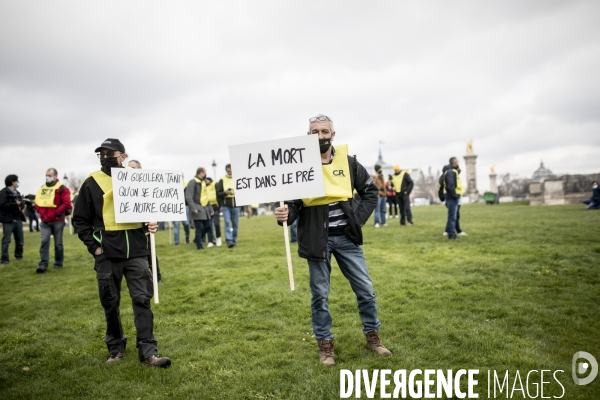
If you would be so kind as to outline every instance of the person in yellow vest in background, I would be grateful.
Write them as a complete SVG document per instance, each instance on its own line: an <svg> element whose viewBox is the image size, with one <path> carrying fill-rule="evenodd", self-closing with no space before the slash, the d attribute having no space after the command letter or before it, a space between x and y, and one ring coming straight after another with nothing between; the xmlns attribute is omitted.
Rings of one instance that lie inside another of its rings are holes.
<svg viewBox="0 0 600 400"><path fill-rule="evenodd" d="M240 210L236 205L234 187L232 176L231 164L227 164L225 168L227 174L216 184L217 195L224 217L224 226L226 241L228 248L232 248L237 246L237 241L240 211Z"/></svg>
<svg viewBox="0 0 600 400"><path fill-rule="evenodd" d="M150 253L148 234L157 232L158 222L136 223L116 223L112 186L111 167L123 168L123 163L127 157L123 144L118 139L108 138L95 151L100 160L101 170L91 173L81 186L73 219L80 239L95 258L95 268L100 300L104 310L107 326L105 340L110 356L105 364L117 363L124 357L126 350L127 338L124 334L120 318L121 283L124 275L131 295L136 331L136 345L140 362L145 366L165 368L172 364L170 358L158 356L157 343L153 333L153 315L150 305L150 300L153 295L153 285L148 263L148 257Z"/></svg>
<svg viewBox="0 0 600 400"><path fill-rule="evenodd" d="M174 243L177 247L180 243L180 226L183 225L185 237L185 243L188 244L190 243L190 224L188 219L189 217L189 208L186 200L186 219L179 221L173 221L173 231ZM184 194L188 183L184 181L183 184L184 190ZM182 173L182 179L184 179L184 175Z"/></svg>
<svg viewBox="0 0 600 400"><path fill-rule="evenodd" d="M215 182L210 177L206 177L205 180L208 197L212 207L214 213L212 217L212 221L211 232L214 228L213 237L216 238L214 243L217 247L222 245L221 235L220 218L220 209L217 197L216 186Z"/></svg>
<svg viewBox="0 0 600 400"><path fill-rule="evenodd" d="M46 183L38 189L35 199L35 209L39 213L41 221L40 227L41 233L40 260L39 264L36 270L37 273L43 273L47 271L49 262L49 249L51 236L54 236L54 269L59 269L63 267L64 258L63 237L63 232L65 225L65 216L71 214L72 207L70 190L58 180L58 175L57 170L53 168L49 168L46 172Z"/></svg>
<svg viewBox="0 0 600 400"><path fill-rule="evenodd" d="M319 347L319 360L326 366L335 366L334 337L331 331L332 321L328 303L328 297L330 290L331 256L334 256L343 275L348 279L357 299L359 312L368 348L381 356L389 356L393 354L381 344L378 333L381 324L377 316L376 298L362 249L362 226L366 223L377 204L378 189L368 172L355 158L348 156L347 145L332 146L335 135L332 119L322 114L309 119L309 134L318 135L325 186L325 196L291 201L286 201L283 207L276 208L275 215L280 226L285 221L291 223L298 219L298 255L308 260L312 298L311 305L313 330ZM353 189L361 199L359 204L353 199Z"/></svg>
<svg viewBox="0 0 600 400"><path fill-rule="evenodd" d="M401 170L399 165L394 165L394 174L391 180L397 194L397 202L399 206L401 216L400 225L413 226L412 213L410 203L410 195L414 186L413 180L407 170Z"/></svg>
<svg viewBox="0 0 600 400"><path fill-rule="evenodd" d="M195 225L195 235L194 242L198 250L204 250L203 240L204 234L208 234L208 247L212 247L214 242L211 226L211 219L214 212L208 196L208 192L206 189L206 184L204 180L206 176L205 168L199 167L194 178L189 181L185 191L185 198L190 210L190 217Z"/></svg>
<svg viewBox="0 0 600 400"><path fill-rule="evenodd" d="M456 157L451 157L448 165L444 166L443 170L444 186L444 193L445 203L448 210L445 234L451 240L457 240L457 233L462 236L466 236L466 234L460 230L460 225L458 222L459 202L461 197L464 193L464 188L462 182L459 177L460 172L458 160Z"/></svg>

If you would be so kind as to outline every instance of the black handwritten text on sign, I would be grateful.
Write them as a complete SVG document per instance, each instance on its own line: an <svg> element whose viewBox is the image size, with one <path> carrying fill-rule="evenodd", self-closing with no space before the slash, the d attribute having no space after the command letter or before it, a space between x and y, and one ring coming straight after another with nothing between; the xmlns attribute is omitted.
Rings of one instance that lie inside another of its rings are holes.
<svg viewBox="0 0 600 400"><path fill-rule="evenodd" d="M185 202L183 174L179 171L147 170L141 170L117 168L112 168L112 179L116 221L119 223L134 222L163 221L181 221L187 219Z"/></svg>
<svg viewBox="0 0 600 400"><path fill-rule="evenodd" d="M324 187L318 140L314 134L291 138L229 146L236 201L236 205L244 205L324 195Z"/></svg>

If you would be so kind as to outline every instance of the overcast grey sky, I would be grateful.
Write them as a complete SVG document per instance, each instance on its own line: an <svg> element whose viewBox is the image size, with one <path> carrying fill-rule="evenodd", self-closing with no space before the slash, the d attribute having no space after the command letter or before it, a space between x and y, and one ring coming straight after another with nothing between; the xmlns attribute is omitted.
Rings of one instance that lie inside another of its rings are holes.
<svg viewBox="0 0 600 400"><path fill-rule="evenodd" d="M495 163L497 172L531 175L541 160L556 173L590 173L599 171L600 137L600 2L596 1L252 1L0 1L0 174L17 173L24 193L34 192L44 181L45 169L53 166L63 173L88 174L100 166L92 150L107 137L119 137L132 158L139 159L145 168L181 169L190 179L197 166L208 166L216 159L219 178L228 159L228 145L306 134L308 117L324 112L335 121L337 143L348 143L350 152L369 168L376 162L380 140L386 162L403 166L440 169L451 155L464 156L467 141L472 138L478 159L478 190L489 188L488 167Z"/></svg>

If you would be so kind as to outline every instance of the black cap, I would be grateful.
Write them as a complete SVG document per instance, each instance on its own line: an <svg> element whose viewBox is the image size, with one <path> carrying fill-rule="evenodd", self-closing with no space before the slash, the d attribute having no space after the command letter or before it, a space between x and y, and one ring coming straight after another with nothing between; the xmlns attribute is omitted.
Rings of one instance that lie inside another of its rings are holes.
<svg viewBox="0 0 600 400"><path fill-rule="evenodd" d="M119 139L109 138L108 137L95 151L96 153L100 152L101 149L107 149L116 151L120 151L121 153L125 153L125 148L123 144L121 143Z"/></svg>

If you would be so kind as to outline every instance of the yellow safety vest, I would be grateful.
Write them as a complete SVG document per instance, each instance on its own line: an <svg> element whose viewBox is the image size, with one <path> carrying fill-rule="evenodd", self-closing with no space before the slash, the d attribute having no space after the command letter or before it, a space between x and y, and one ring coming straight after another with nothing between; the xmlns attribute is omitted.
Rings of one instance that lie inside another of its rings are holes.
<svg viewBox="0 0 600 400"><path fill-rule="evenodd" d="M465 191L463 184L461 180L457 171L455 170L454 170L456 173L457 184L456 185L456 193L461 196L463 196Z"/></svg>
<svg viewBox="0 0 600 400"><path fill-rule="evenodd" d="M455 191L459 196L463 196L465 191L463 184L460 178L457 170L453 168L452 170L453 170L456 175L456 186ZM444 178L444 190L446 187L446 183Z"/></svg>
<svg viewBox="0 0 600 400"><path fill-rule="evenodd" d="M51 187L45 184L38 189L34 202L38 207L53 208L58 207L54 204L55 194L56 190L60 188L62 184L59 180Z"/></svg>
<svg viewBox="0 0 600 400"><path fill-rule="evenodd" d="M201 185L200 204L203 206L207 206L208 202L209 202L209 197L206 188L206 183L202 180L196 177L194 177L194 179L197 183Z"/></svg>
<svg viewBox="0 0 600 400"><path fill-rule="evenodd" d="M211 203L211 204L216 205L217 203L217 198L215 184L214 182L209 183L211 184L206 185L206 190L208 198Z"/></svg>
<svg viewBox="0 0 600 400"><path fill-rule="evenodd" d="M229 177L225 176L222 178L223 184L223 189L224 193L227 189L231 189L232 193L232 194L225 195L226 198L234 198L235 196L234 191L235 193L233 181L232 177Z"/></svg>
<svg viewBox="0 0 600 400"><path fill-rule="evenodd" d="M113 193L112 182L112 178L103 172L101 171L97 171L90 174L89 176L93 178L99 186L103 192L103 204L102 213L104 224L104 230L109 231L129 230L143 228L143 223L117 223L115 218Z"/></svg>
<svg viewBox="0 0 600 400"><path fill-rule="evenodd" d="M308 207L328 204L342 201L346 201L353 197L350 174L350 169L348 161L348 149L347 145L334 146L335 151L335 155L331 163L322 165L325 188L325 196L319 197L302 199L304 206Z"/></svg>
<svg viewBox="0 0 600 400"><path fill-rule="evenodd" d="M397 193L399 193L401 192L401 188L404 176L406 174L406 170L404 170L400 171L400 174L394 175L393 174L392 181L392 182Z"/></svg>

